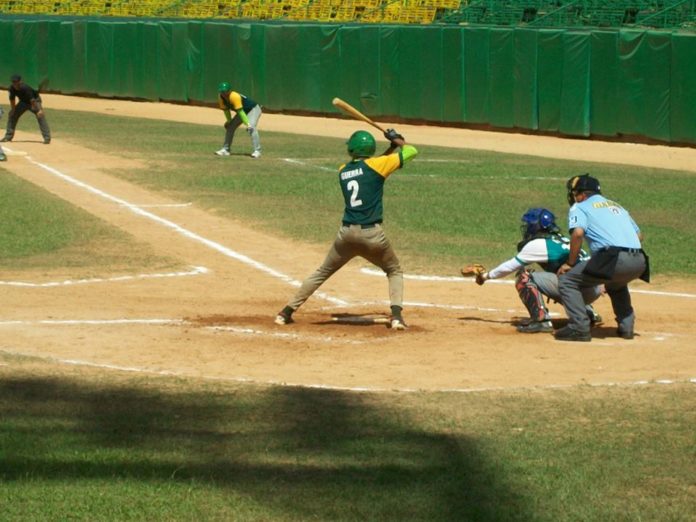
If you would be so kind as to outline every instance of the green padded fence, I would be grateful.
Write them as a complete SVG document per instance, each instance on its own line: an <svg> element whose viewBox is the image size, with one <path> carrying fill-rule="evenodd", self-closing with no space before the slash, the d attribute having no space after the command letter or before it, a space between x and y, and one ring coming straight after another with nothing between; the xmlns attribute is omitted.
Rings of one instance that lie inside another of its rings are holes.
<svg viewBox="0 0 696 522"><path fill-rule="evenodd" d="M10 74L22 73L30 84L49 76L49 91L184 102L214 103L217 83L229 80L235 89L254 97L271 111L302 111L314 113L336 113L330 102L335 95L348 100L372 117L413 119L446 124L478 124L579 136L639 136L668 142L696 144L696 34L664 31L503 28L489 27L310 24L300 23L188 21L121 19L2 17L0 21L0 46L4 54L0 67L0 85L8 86Z"/></svg>

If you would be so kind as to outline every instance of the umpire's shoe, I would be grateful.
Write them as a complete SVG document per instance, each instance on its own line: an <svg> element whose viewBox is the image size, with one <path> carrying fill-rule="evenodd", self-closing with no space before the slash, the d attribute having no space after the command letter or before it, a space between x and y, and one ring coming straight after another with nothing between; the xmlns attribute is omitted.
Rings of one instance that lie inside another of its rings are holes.
<svg viewBox="0 0 696 522"><path fill-rule="evenodd" d="M571 341L590 342L592 338L590 332L581 332L567 326L555 331L554 334L555 339L561 341Z"/></svg>
<svg viewBox="0 0 696 522"><path fill-rule="evenodd" d="M617 330L617 335L622 338L628 340L630 340L634 338L634 333L631 329L631 331L626 331L619 327Z"/></svg>
<svg viewBox="0 0 696 522"><path fill-rule="evenodd" d="M4 136L1 140L0 138L0 142L11 142L12 140L13 139L7 136Z"/></svg>

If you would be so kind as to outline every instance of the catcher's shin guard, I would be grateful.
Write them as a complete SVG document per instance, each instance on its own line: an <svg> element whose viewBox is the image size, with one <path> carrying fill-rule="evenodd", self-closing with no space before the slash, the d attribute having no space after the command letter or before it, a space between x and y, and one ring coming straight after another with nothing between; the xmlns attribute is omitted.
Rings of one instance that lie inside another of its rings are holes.
<svg viewBox="0 0 696 522"><path fill-rule="evenodd" d="M532 320L537 321L544 321L549 319L548 311L544 303L542 295L535 283L532 280L529 273L523 270L518 273L515 285L521 300L527 309Z"/></svg>

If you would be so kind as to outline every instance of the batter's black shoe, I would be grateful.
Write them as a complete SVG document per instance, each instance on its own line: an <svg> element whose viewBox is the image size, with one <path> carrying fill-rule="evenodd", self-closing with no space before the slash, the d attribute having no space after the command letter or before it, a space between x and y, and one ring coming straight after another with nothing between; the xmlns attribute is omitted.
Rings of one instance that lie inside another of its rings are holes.
<svg viewBox="0 0 696 522"><path fill-rule="evenodd" d="M555 339L561 341L569 341L590 342L592 337L590 333L581 332L566 326L566 327L560 329L555 331L554 334Z"/></svg>
<svg viewBox="0 0 696 522"><path fill-rule="evenodd" d="M402 317L398 316L392 316L390 319L390 327L394 330L404 330L408 327L407 326Z"/></svg>
<svg viewBox="0 0 696 522"><path fill-rule="evenodd" d="M544 321L531 321L528 323L517 326L517 331L521 333L548 333L553 332L553 326L550 320Z"/></svg>
<svg viewBox="0 0 696 522"><path fill-rule="evenodd" d="M292 314L294 310L287 306L278 313L274 321L278 325L287 325L293 323Z"/></svg>

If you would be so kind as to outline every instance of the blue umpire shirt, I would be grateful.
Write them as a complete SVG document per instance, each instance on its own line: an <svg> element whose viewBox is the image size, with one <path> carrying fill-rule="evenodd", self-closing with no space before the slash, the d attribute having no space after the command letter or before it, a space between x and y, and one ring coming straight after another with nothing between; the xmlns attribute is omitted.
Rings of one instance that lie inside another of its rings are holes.
<svg viewBox="0 0 696 522"><path fill-rule="evenodd" d="M568 218L570 231L578 227L584 230L586 239L591 252L595 253L603 248L612 246L641 249L639 235L640 229L625 209L616 202L609 200L598 194L594 194L583 202L576 203L570 208Z"/></svg>

